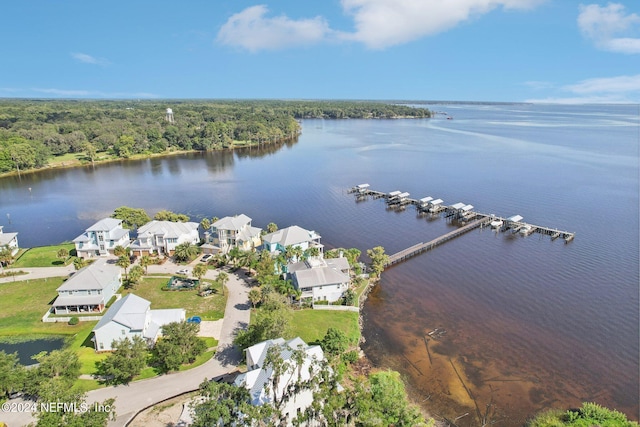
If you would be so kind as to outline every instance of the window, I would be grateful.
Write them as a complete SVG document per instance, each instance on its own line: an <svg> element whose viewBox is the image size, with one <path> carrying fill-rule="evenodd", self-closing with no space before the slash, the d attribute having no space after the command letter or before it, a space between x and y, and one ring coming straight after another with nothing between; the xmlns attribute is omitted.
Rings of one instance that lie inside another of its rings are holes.
<svg viewBox="0 0 640 427"><path fill-rule="evenodd" d="M126 332L123 328L121 331L122 336L123 335L127 334L126 333Z"/></svg>
<svg viewBox="0 0 640 427"><path fill-rule="evenodd" d="M101 341L99 344L99 346L100 350L104 350L104 345Z"/></svg>

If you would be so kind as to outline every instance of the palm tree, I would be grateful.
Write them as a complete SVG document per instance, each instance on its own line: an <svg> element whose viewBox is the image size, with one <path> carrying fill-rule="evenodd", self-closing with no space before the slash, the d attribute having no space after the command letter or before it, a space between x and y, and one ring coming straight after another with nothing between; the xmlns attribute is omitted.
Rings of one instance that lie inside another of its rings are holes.
<svg viewBox="0 0 640 427"><path fill-rule="evenodd" d="M132 287L136 287L135 286L142 277L144 273L144 271L143 267L139 265L134 265L131 269L129 273L128 282Z"/></svg>
<svg viewBox="0 0 640 427"><path fill-rule="evenodd" d="M76 257L73 262L73 263L75 270L79 270L85 266L86 264L84 260L82 258Z"/></svg>
<svg viewBox="0 0 640 427"><path fill-rule="evenodd" d="M141 257L139 261L140 266L144 268L146 275L148 272L148 266L152 264L152 260L151 259L148 255L145 255Z"/></svg>
<svg viewBox="0 0 640 427"><path fill-rule="evenodd" d="M203 264L198 264L193 268L192 275L198 279L199 287L201 286L201 280L203 276L205 276L208 270L207 266Z"/></svg>
<svg viewBox="0 0 640 427"><path fill-rule="evenodd" d="M189 261L195 258L198 254L200 250L197 246L189 242L185 242L176 246L174 254L175 259L179 261Z"/></svg>
<svg viewBox="0 0 640 427"><path fill-rule="evenodd" d="M124 269L125 271L125 278L128 282L128 274L127 270L128 268L131 264L131 262L128 256L124 255L123 255L119 257L117 263L116 261L116 265Z"/></svg>
<svg viewBox="0 0 640 427"><path fill-rule="evenodd" d="M225 292L225 285L229 279L229 278L228 274L224 272L220 272L217 277L216 279L221 285L222 289L222 293L224 296Z"/></svg>
<svg viewBox="0 0 640 427"><path fill-rule="evenodd" d="M276 224L272 222L268 224L266 229L267 233L273 233L278 230L278 228Z"/></svg>
<svg viewBox="0 0 640 427"><path fill-rule="evenodd" d="M5 247L0 248L0 265L8 266L9 265L13 262L13 257L12 250L7 246L3 246Z"/></svg>
<svg viewBox="0 0 640 427"><path fill-rule="evenodd" d="M123 246L119 245L117 245L114 249L114 255L118 257L120 257L126 255L126 250Z"/></svg>
<svg viewBox="0 0 640 427"><path fill-rule="evenodd" d="M257 304L261 302L262 298L262 294L259 289L255 288L254 288L250 290L248 294L248 298L252 305L255 310Z"/></svg>
<svg viewBox="0 0 640 427"><path fill-rule="evenodd" d="M228 255L231 260L234 267L236 266L237 262L237 260L241 257L242 253L242 251L236 246L234 246L228 253Z"/></svg>

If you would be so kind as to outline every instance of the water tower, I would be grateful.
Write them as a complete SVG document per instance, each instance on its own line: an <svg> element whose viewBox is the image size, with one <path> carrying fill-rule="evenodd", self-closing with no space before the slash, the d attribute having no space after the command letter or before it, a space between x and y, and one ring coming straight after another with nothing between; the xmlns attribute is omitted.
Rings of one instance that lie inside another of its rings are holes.
<svg viewBox="0 0 640 427"><path fill-rule="evenodd" d="M171 108L167 108L166 111L166 113L165 120L169 122L170 123L174 123L174 117L173 112Z"/></svg>

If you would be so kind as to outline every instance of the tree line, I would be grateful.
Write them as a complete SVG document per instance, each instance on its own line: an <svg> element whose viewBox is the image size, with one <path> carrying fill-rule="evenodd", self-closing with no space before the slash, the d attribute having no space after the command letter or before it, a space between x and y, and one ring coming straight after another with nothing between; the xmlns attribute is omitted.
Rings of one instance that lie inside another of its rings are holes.
<svg viewBox="0 0 640 427"><path fill-rule="evenodd" d="M222 149L237 146L274 143L294 139L300 132L299 118L365 118L430 117L428 109L378 102L333 101L123 101L21 100L0 100L0 173L45 167L54 157L72 153L78 154L86 163L106 158L128 158L135 155L147 155L178 151L198 150L203 151ZM169 106L173 111L173 121L166 120L166 110Z"/></svg>

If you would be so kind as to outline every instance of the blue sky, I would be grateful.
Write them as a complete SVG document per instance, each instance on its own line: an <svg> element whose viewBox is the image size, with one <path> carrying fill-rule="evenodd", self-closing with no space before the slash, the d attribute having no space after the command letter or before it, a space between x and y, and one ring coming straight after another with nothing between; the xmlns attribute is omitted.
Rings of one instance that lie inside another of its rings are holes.
<svg viewBox="0 0 640 427"><path fill-rule="evenodd" d="M599 1L549 0L293 0L91 1L83 0L65 1L35 0L5 2L2 7L0 86L0 98L261 98L284 99L377 99L562 102L640 102L640 0Z"/></svg>

